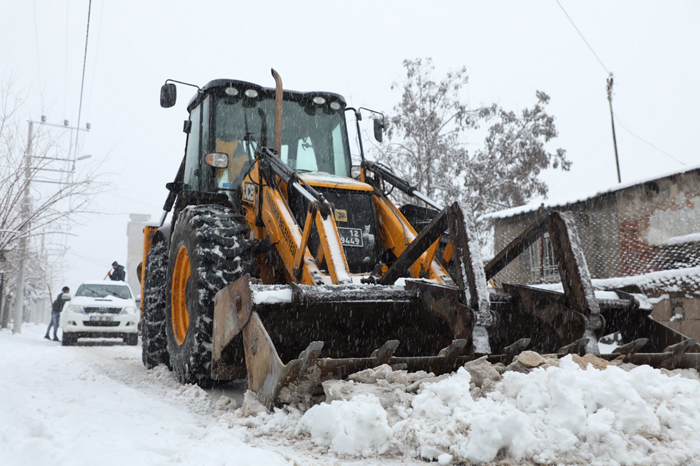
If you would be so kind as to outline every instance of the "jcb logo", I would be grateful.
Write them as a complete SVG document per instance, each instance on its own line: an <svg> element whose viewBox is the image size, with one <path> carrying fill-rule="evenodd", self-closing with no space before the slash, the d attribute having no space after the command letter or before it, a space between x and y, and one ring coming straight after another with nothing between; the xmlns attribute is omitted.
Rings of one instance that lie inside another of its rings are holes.
<svg viewBox="0 0 700 466"><path fill-rule="evenodd" d="M336 209L335 212L335 218L336 222L348 222L347 212L346 210Z"/></svg>
<svg viewBox="0 0 700 466"><path fill-rule="evenodd" d="M245 201L252 202L255 200L256 189L255 184L246 182L245 185L244 194L243 198Z"/></svg>

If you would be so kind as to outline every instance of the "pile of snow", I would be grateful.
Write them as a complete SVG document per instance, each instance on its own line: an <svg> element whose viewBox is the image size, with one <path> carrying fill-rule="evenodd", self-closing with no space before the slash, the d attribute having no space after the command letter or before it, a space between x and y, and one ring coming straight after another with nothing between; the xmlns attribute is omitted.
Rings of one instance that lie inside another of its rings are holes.
<svg viewBox="0 0 700 466"><path fill-rule="evenodd" d="M351 380L324 382L327 400L303 413L295 408L276 409L274 413L260 413L244 422L257 435L282 435L313 442L321 453L331 453L341 458L384 456L436 460L441 464L472 462L478 464L503 459L541 463L592 464L700 464L700 432L696 427L700 421L700 383L695 370L673 371L657 370L648 366L614 365L593 357L583 360L577 356L568 356L560 361L541 358L542 365L534 370L508 370L502 365L492 365L483 359L469 363L455 373L439 377L424 373L410 374L384 366L352 375Z"/></svg>

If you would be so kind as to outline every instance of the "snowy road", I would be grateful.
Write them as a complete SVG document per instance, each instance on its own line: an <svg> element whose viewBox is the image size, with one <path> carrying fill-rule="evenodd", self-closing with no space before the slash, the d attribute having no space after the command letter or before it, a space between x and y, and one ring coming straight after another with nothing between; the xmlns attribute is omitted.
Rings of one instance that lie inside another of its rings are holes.
<svg viewBox="0 0 700 466"><path fill-rule="evenodd" d="M0 330L0 466L31 465L71 466L210 465L421 465L432 459L440 464L538 465L561 464L628 465L700 465L700 379L694 370L668 372L644 366L612 365L594 357L589 361L528 355L541 360L538 368L525 370L489 364L483 360L471 361L454 373L438 377L423 373L408 373L385 366L352 375L351 380L324 382L326 401L303 412L293 407L246 417L242 416L240 387L206 391L194 386L181 386L164 366L147 372L140 361L140 348L106 343L67 347L43 339L44 327L26 326L21 336Z"/></svg>
<svg viewBox="0 0 700 466"><path fill-rule="evenodd" d="M140 348L106 343L93 346L62 347L59 343L43 340L44 327L25 326L21 335L12 336L8 330L0 330L0 465L64 466L87 465L115 466L164 465L260 465L333 464L335 460L295 450L289 442L254 438L243 425L237 424L234 414L215 404L220 393L208 394L196 387L184 387L178 384L167 369L145 370L140 359ZM370 464L386 464L383 460Z"/></svg>

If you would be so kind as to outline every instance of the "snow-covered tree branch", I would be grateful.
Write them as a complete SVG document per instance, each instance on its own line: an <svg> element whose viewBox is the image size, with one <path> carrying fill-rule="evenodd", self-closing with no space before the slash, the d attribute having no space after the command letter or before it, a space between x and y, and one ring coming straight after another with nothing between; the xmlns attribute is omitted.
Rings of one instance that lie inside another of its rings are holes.
<svg viewBox="0 0 700 466"><path fill-rule="evenodd" d="M459 94L468 81L465 68L449 72L440 80L433 79L434 67L431 59L404 60L405 79L391 87L402 91L401 101L395 106L388 125L388 143L379 148L383 160L426 195L444 204L457 200L471 208L476 218L490 212L523 204L534 197L547 194L547 185L538 177L542 171L549 168L568 170L571 164L564 149L549 150L548 144L557 134L554 118L545 111L550 96L537 90L535 105L517 112L505 110L496 104L470 109ZM473 140L485 132L485 138L480 145ZM477 147L467 151L468 146Z"/></svg>
<svg viewBox="0 0 700 466"><path fill-rule="evenodd" d="M103 190L104 184L97 182L94 167L77 172L75 163L60 143L66 136L64 129L50 130L39 123L34 124L30 134L24 111L24 97L15 89L12 78L0 82L0 272L4 272L3 296L5 301L13 295L18 262L24 257L27 274L25 300L46 292L45 273L49 265L45 256L39 253L38 246L50 236L66 234L76 215L89 212L91 201Z"/></svg>

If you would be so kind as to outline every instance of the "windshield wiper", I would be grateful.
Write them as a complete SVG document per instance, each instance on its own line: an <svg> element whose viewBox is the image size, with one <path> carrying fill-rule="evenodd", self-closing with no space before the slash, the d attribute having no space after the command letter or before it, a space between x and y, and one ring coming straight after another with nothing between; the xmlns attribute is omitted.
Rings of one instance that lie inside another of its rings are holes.
<svg viewBox="0 0 700 466"><path fill-rule="evenodd" d="M261 120L261 145L263 146L267 146L267 133L268 129L266 115L265 111L261 108L258 108L258 115L260 116Z"/></svg>

